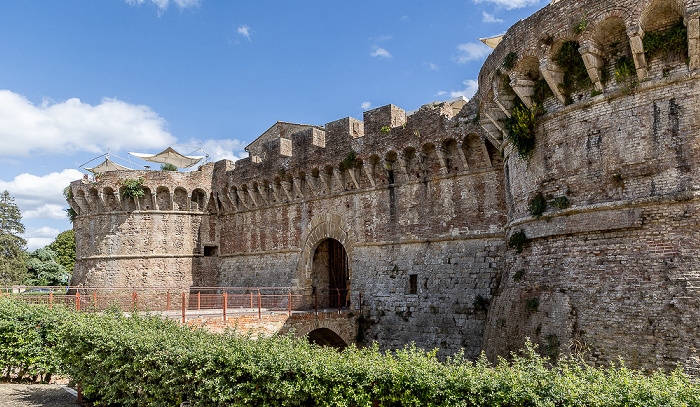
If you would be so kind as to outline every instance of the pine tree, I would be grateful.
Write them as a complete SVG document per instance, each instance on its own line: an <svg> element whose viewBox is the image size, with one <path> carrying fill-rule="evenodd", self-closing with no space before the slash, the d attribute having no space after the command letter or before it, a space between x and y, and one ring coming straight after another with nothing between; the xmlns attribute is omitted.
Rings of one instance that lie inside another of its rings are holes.
<svg viewBox="0 0 700 407"><path fill-rule="evenodd" d="M21 213L19 208L15 203L13 198L7 190L0 194L0 284L8 284L21 283L26 276L26 240L19 236L26 231L21 221Z"/></svg>

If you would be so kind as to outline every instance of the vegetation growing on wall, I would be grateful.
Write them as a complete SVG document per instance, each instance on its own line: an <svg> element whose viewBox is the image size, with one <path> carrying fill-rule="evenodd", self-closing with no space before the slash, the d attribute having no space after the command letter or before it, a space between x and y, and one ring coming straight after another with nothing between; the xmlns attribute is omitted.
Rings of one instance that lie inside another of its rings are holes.
<svg viewBox="0 0 700 407"><path fill-rule="evenodd" d="M146 405L178 406L182 403L201 406L492 406L687 406L700 404L700 386L679 369L669 374L657 371L648 376L627 368L621 363L595 369L576 357L559 356L558 362L540 356L536 347L527 342L523 351L493 366L483 357L474 363L458 353L444 362L438 361L436 354L410 346L388 353L381 353L376 346L361 349L351 346L341 353L287 336L253 339L232 333L214 334L198 329L184 328L159 316L136 315L126 316L119 311L100 314L76 313L57 307L27 306L0 296L0 372L47 380L57 373L81 384L83 394L97 405L141 406ZM548 338L543 354L554 352L559 339Z"/></svg>
<svg viewBox="0 0 700 407"><path fill-rule="evenodd" d="M649 59L661 55L668 58L673 55L679 55L687 59L688 53L687 29L683 24L682 18L669 28L665 30L652 32L646 32L643 39L643 44L646 58Z"/></svg>
<svg viewBox="0 0 700 407"><path fill-rule="evenodd" d="M565 209L569 207L570 203L567 197L565 196L560 196L562 197L558 197L553 200L553 205L558 209Z"/></svg>
<svg viewBox="0 0 700 407"><path fill-rule="evenodd" d="M341 163L340 167L343 169L354 169L357 163L357 155L355 151L351 150L343 160Z"/></svg>
<svg viewBox="0 0 700 407"><path fill-rule="evenodd" d="M178 167L170 163L164 163L159 167L164 171L178 171Z"/></svg>
<svg viewBox="0 0 700 407"><path fill-rule="evenodd" d="M521 253L527 240L525 233L521 230L520 230L513 233L509 239L508 244L509 248L515 249L517 253Z"/></svg>
<svg viewBox="0 0 700 407"><path fill-rule="evenodd" d="M136 199L144 196L145 192L143 186L144 179L141 176L137 179L125 179L120 181L121 185L124 187L122 191L122 197L127 198L132 198Z"/></svg>
<svg viewBox="0 0 700 407"><path fill-rule="evenodd" d="M516 97L511 117L508 120L507 126L508 130L508 138L516 149L520 157L524 159L528 159L535 146L535 114Z"/></svg>
<svg viewBox="0 0 700 407"><path fill-rule="evenodd" d="M535 83L532 97L532 101L536 109L535 114L539 116L545 113L544 107L544 103L546 100L554 95L546 80L543 78L539 78Z"/></svg>
<svg viewBox="0 0 700 407"><path fill-rule="evenodd" d="M518 57L516 53L511 51L505 57L502 64L503 68L507 70L510 70L514 68Z"/></svg>
<svg viewBox="0 0 700 407"><path fill-rule="evenodd" d="M534 197L529 200L528 205L528 211L531 215L539 218L545 211L547 205L546 200L542 193L538 192Z"/></svg>
<svg viewBox="0 0 700 407"><path fill-rule="evenodd" d="M593 85L588 74L582 57L578 50L580 46L578 41L568 41L563 43L559 51L554 57L554 61L562 70L564 74L563 82L559 86L563 94L567 100L567 104L572 102L571 97L573 93L579 90L587 89Z"/></svg>
<svg viewBox="0 0 700 407"><path fill-rule="evenodd" d="M625 55L623 55L616 60L615 71L615 80L616 82L624 93L630 93L637 84L636 68L633 59Z"/></svg>

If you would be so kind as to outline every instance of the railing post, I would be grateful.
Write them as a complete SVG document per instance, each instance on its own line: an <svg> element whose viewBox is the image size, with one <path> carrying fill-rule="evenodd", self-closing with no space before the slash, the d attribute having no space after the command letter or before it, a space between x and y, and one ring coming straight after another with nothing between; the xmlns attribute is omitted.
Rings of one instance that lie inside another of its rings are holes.
<svg viewBox="0 0 700 407"><path fill-rule="evenodd" d="M52 309L53 301L53 291L51 291L49 295L49 301L50 309Z"/></svg>
<svg viewBox="0 0 700 407"><path fill-rule="evenodd" d="M132 294L132 309L136 310L137 308L137 295L135 291Z"/></svg>
<svg viewBox="0 0 700 407"><path fill-rule="evenodd" d="M97 293L95 292L93 292L93 302L95 310L97 311Z"/></svg>
<svg viewBox="0 0 700 407"><path fill-rule="evenodd" d="M80 311L80 295L79 291L76 291L76 310L79 311Z"/></svg>
<svg viewBox="0 0 700 407"><path fill-rule="evenodd" d="M288 312L288 316L291 316L292 304L292 299L291 288L289 291L289 295Z"/></svg>
<svg viewBox="0 0 700 407"><path fill-rule="evenodd" d="M252 309L254 308L253 301L253 294L251 290L250 295L250 308Z"/></svg>
<svg viewBox="0 0 700 407"><path fill-rule="evenodd" d="M258 303L259 319L261 319L261 295L259 290L258 292Z"/></svg>
<svg viewBox="0 0 700 407"><path fill-rule="evenodd" d="M200 297L201 292L199 291L198 290L197 297L197 309L200 310L201 308L201 295Z"/></svg>
<svg viewBox="0 0 700 407"><path fill-rule="evenodd" d="M170 309L170 293L168 290L166 298L166 311L169 311Z"/></svg>
<svg viewBox="0 0 700 407"><path fill-rule="evenodd" d="M186 306L186 295L184 291L182 294L182 324L185 324Z"/></svg>
<svg viewBox="0 0 700 407"><path fill-rule="evenodd" d="M223 295L223 321L225 322L227 319L227 314L226 316L227 308L227 292L224 292Z"/></svg>
<svg viewBox="0 0 700 407"><path fill-rule="evenodd" d="M362 292L360 292L359 295L359 311L362 312Z"/></svg>
<svg viewBox="0 0 700 407"><path fill-rule="evenodd" d="M340 291L340 290L337 288L336 288L338 295L337 300L338 308L338 312L340 315L341 309Z"/></svg>
<svg viewBox="0 0 700 407"><path fill-rule="evenodd" d="M314 303L315 314L318 315L318 296L316 291L314 291L314 295L315 305Z"/></svg>

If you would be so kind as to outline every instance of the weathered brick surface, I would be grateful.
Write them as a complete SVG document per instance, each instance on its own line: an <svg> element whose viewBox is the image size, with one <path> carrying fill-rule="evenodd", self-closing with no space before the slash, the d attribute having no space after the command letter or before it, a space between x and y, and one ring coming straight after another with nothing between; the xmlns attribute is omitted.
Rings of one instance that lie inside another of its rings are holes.
<svg viewBox="0 0 700 407"><path fill-rule="evenodd" d="M684 363L697 367L700 332L698 304L698 153L700 38L700 1L559 0L512 26L482 67L477 95L455 116L447 103L430 103L411 115L390 104L364 113L363 122L353 118L340 119L321 127L278 122L248 147L251 157L236 162L222 161L188 174L157 171L107 173L94 184L78 181L71 184L78 254L74 284L105 285L191 285L327 287L325 239L336 239L347 251L352 305L357 308L361 291L364 316L359 322L359 336L389 349L413 341L425 348L440 347L442 356L464 347L471 358L483 350L491 357L522 347L526 336L541 344L545 353L587 348L587 357L600 364L623 356L631 366L650 369ZM507 139L507 120L517 95L529 105L536 80L544 79L554 94L542 103L546 113L536 120L534 153L525 161L517 156ZM688 26L689 56L650 57L643 54L643 33L666 28L680 18ZM594 87L564 95L560 86L564 74L553 58L565 41L576 41ZM119 179L143 176L150 193L137 203L119 199ZM624 84L603 80L605 70L612 75L619 55L634 59L637 75ZM528 213L528 201L540 192L549 201L545 214L537 219ZM522 229L528 239L522 254L506 248L507 237ZM566 196L571 206L557 210L552 200ZM507 55L516 56L510 71L502 64Z"/></svg>

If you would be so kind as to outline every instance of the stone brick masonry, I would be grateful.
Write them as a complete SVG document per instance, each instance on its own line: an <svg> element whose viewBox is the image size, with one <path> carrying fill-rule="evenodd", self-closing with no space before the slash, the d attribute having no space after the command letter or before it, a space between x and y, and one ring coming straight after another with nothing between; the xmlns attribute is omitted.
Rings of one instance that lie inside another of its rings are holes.
<svg viewBox="0 0 700 407"><path fill-rule="evenodd" d="M391 104L364 113L363 121L348 117L319 127L278 122L248 147L250 157L236 162L220 161L185 174L162 171L108 172L94 182L77 181L71 184L78 252L73 284L92 286L292 286L313 289L329 288L328 239L339 242L347 255L348 288L363 295L363 316L358 321L358 339L392 349L412 341L424 348L439 347L442 357L463 348L472 359L482 351L492 358L519 349L528 336L548 355L582 349L592 362L607 363L622 356L631 367L672 369L678 363L696 367L700 340L700 249L698 155L700 36L700 0L559 0L512 26L482 67L477 95L455 116L447 103L430 103L411 115ZM528 159L521 159L508 140L507 122L517 98L532 107L535 85L543 79L553 94L543 102L544 113L535 124L535 149ZM566 41L576 41L592 85L568 95L560 85L565 73L553 58ZM664 29L682 20L688 31L688 54L657 56L645 54L642 39L646 33ZM143 177L147 195L135 201L120 196L120 180ZM604 78L615 73L615 60L624 55L634 62L636 75L624 81ZM540 193L548 203L543 216L530 216L527 203ZM521 254L507 247L509 236L522 230L527 238ZM508 55L515 55L514 64L503 64ZM555 205L553 200L565 198L569 205Z"/></svg>

